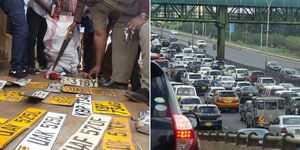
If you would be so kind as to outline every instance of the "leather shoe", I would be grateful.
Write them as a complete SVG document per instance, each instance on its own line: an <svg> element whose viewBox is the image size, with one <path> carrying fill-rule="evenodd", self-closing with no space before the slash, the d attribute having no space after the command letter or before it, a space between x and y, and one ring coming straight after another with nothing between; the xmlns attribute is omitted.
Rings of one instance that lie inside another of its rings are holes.
<svg viewBox="0 0 300 150"><path fill-rule="evenodd" d="M128 89L128 85L129 84L116 82L112 80L111 81L103 83L100 85L103 87L117 89L122 89L127 90Z"/></svg>
<svg viewBox="0 0 300 150"><path fill-rule="evenodd" d="M139 103L143 102L149 106L149 90L145 88L142 88L134 92L132 91L126 91L124 95L130 99L131 100L135 102Z"/></svg>

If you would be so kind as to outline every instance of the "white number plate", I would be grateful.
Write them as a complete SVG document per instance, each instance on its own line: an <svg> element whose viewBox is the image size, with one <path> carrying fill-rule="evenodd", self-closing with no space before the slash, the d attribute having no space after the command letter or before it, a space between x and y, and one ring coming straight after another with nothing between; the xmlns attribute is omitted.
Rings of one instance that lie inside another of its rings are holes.
<svg viewBox="0 0 300 150"><path fill-rule="evenodd" d="M61 82L60 80L61 84L68 85L78 86L87 87L98 87L98 84L97 80L84 79L78 78L66 77L62 77Z"/></svg>
<svg viewBox="0 0 300 150"><path fill-rule="evenodd" d="M76 101L73 107L73 110L72 115L80 117L87 117L91 115L92 113L91 95L80 94L76 94L77 99L78 97L77 103Z"/></svg>
<svg viewBox="0 0 300 150"><path fill-rule="evenodd" d="M63 146L58 149L61 150L73 150L77 149L92 150L96 149L96 148L102 140L103 136L111 121L112 117L104 115L92 114L82 125L76 133L71 136L68 140Z"/></svg>
<svg viewBox="0 0 300 150"><path fill-rule="evenodd" d="M3 90L4 86L6 85L7 81L3 80L0 80L0 90Z"/></svg>
<svg viewBox="0 0 300 150"><path fill-rule="evenodd" d="M36 98L45 99L49 94L49 92L41 91L36 91L30 96Z"/></svg>
<svg viewBox="0 0 300 150"><path fill-rule="evenodd" d="M32 80L32 79L27 78L23 78L21 79L20 79L16 81L12 82L13 83L18 85L22 87L24 86Z"/></svg>
<svg viewBox="0 0 300 150"><path fill-rule="evenodd" d="M15 150L20 150L22 149L27 150L25 149L32 150L51 150L52 146L53 146L58 135L63 125L64 121L66 117L66 114L56 113L52 112L48 112L41 122L39 123L37 127L32 130L21 142L16 148Z"/></svg>
<svg viewBox="0 0 300 150"><path fill-rule="evenodd" d="M61 92L62 87L60 83L50 83L49 86L44 90L48 92L59 93Z"/></svg>

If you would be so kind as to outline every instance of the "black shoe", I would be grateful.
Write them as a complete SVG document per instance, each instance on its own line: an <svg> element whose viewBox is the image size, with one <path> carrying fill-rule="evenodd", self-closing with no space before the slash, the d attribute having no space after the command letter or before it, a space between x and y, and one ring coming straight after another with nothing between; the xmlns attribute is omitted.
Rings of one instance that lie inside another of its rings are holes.
<svg viewBox="0 0 300 150"><path fill-rule="evenodd" d="M125 92L125 96L134 101L138 103L144 102L145 103L149 106L149 90L145 88L140 88L140 89L134 92L130 91Z"/></svg>
<svg viewBox="0 0 300 150"><path fill-rule="evenodd" d="M129 84L116 82L112 80L108 82L106 82L101 84L102 86L107 88L122 89L127 90L128 89L128 85Z"/></svg>
<svg viewBox="0 0 300 150"><path fill-rule="evenodd" d="M29 75L25 72L27 71L21 70L10 70L9 72L9 76L10 76L18 78L24 78L28 76Z"/></svg>
<svg viewBox="0 0 300 150"><path fill-rule="evenodd" d="M39 69L38 69L34 67L28 67L26 71L28 74L33 74L31 75L39 74L40 74L40 73Z"/></svg>

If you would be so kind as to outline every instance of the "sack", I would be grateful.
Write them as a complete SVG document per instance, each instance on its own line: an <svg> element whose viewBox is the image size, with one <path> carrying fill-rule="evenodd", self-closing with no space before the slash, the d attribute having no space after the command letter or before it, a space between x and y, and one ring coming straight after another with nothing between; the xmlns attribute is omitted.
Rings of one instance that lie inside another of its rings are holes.
<svg viewBox="0 0 300 150"><path fill-rule="evenodd" d="M140 111L139 113L138 120L136 122L136 129L137 131L142 133L147 134L149 135L150 119L150 112L148 111Z"/></svg>

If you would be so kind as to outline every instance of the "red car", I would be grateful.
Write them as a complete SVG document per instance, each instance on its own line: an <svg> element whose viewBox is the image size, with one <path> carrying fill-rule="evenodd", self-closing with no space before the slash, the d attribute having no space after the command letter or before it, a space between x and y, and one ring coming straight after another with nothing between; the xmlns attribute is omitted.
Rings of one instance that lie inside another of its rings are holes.
<svg viewBox="0 0 300 150"><path fill-rule="evenodd" d="M248 79L251 83L252 83L256 82L259 77L266 77L265 73L262 71L253 71L249 74Z"/></svg>

